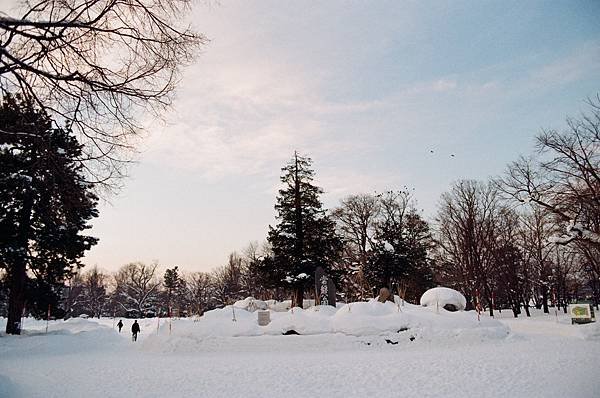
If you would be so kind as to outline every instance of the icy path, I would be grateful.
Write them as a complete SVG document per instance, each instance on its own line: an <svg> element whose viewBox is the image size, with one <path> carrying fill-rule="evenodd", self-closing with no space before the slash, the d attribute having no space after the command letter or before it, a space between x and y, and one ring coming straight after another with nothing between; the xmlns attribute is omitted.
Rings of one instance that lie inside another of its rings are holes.
<svg viewBox="0 0 600 398"><path fill-rule="evenodd" d="M458 397L598 397L600 390L598 363L600 342L583 340L577 329L565 324L553 322L547 317L542 319L505 321L519 330L506 339L475 341L456 340L448 341L419 335L412 342L410 332L384 336L352 337L341 335L295 336L271 336L201 339L172 339L170 344L158 344L145 336L135 345L109 328L99 331L94 329L74 335L60 333L60 327L48 335L32 335L20 337L0 337L0 397L303 397L451 396ZM141 327L150 335L152 321ZM394 345L385 343L386 338L399 343Z"/></svg>

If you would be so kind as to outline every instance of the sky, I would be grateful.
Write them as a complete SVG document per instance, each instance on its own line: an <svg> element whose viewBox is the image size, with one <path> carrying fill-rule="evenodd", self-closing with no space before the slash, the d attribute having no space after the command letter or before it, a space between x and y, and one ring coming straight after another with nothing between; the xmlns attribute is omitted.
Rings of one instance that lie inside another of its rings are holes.
<svg viewBox="0 0 600 398"><path fill-rule="evenodd" d="M112 272L128 262L157 260L163 268L176 266L185 271L206 271L226 263L229 252L242 250L250 241L264 241L269 224L275 224L274 204L281 169L296 150L313 158L317 184L325 190L322 198L327 209L334 207L347 195L409 187L426 219L434 219L440 195L459 179L483 179L502 174L508 163L533 151L534 137L543 128L564 128L567 115L576 116L585 109L584 99L600 92L600 1L452 1L370 1L236 1L196 2L189 16L195 29L210 38L194 64L185 69L172 109L161 120L151 122L121 193L102 202L91 233L101 240L86 256L83 262Z"/></svg>

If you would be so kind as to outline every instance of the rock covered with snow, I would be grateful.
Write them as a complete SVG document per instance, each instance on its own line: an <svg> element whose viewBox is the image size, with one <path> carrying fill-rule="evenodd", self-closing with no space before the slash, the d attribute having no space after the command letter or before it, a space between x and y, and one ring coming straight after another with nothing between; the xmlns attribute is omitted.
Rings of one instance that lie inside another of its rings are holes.
<svg viewBox="0 0 600 398"><path fill-rule="evenodd" d="M439 308L443 308L449 311L463 311L466 306L466 299L461 293L456 290L444 287L437 287L428 290L423 294L420 300L421 306Z"/></svg>

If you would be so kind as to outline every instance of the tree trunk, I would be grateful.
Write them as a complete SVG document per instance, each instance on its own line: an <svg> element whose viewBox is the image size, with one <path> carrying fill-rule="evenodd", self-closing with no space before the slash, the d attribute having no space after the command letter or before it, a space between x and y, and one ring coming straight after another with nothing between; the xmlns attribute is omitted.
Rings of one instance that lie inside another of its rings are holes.
<svg viewBox="0 0 600 398"><path fill-rule="evenodd" d="M548 301L548 290L547 286L543 286L542 291L542 301L543 311L544 313L549 314Z"/></svg>
<svg viewBox="0 0 600 398"><path fill-rule="evenodd" d="M294 301L293 305L297 307L303 308L304 287L305 286L299 286L294 289L294 293L293 295Z"/></svg>
<svg viewBox="0 0 600 398"><path fill-rule="evenodd" d="M19 335L21 332L21 319L25 305L25 291L27 276L26 269L27 265L28 247L31 218L31 214L33 206L33 200L31 192L27 192L24 199L19 220L20 224L18 234L19 232L18 246L19 244L20 254L14 258L14 263L8 266L9 274L9 287L10 285L8 315L6 329L6 333Z"/></svg>
<svg viewBox="0 0 600 398"><path fill-rule="evenodd" d="M6 327L6 333L18 335L21 333L21 317L22 317L25 304L25 293L26 271L25 263L24 261L11 271L9 286L10 286L9 298L8 315Z"/></svg>

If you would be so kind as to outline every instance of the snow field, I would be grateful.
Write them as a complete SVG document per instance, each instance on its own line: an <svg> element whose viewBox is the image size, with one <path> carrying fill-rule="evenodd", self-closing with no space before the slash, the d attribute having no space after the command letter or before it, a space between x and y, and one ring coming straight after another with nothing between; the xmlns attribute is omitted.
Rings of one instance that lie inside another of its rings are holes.
<svg viewBox="0 0 600 398"><path fill-rule="evenodd" d="M169 334L169 319L139 319L142 330L138 343L131 342L129 329L133 320L124 319L124 332L120 334L111 327L119 319L76 319L49 322L48 334L44 334L46 322L27 319L25 323L26 333L21 336L0 335L0 397L113 397L126 396L149 397L306 397L310 396L345 397L385 396L452 397L597 397L600 386L597 362L600 351L600 324L571 326L568 317L536 314L531 318L493 320L484 315L479 325L473 312L452 313L406 305L400 315L395 304L354 303L350 308L307 310L294 309L294 313L271 313L273 322L265 328L256 326L256 314L236 309L236 322L232 322L231 308L209 312L197 322L192 319L172 320ZM301 329L319 334L283 336L280 331L291 326ZM400 325L409 325L409 330L393 330ZM327 328L338 328L336 332L320 333ZM509 316L509 312L503 310L502 317Z"/></svg>

